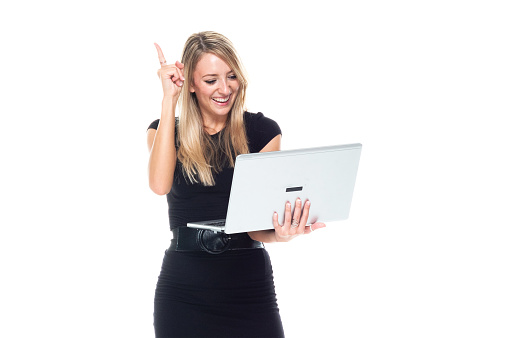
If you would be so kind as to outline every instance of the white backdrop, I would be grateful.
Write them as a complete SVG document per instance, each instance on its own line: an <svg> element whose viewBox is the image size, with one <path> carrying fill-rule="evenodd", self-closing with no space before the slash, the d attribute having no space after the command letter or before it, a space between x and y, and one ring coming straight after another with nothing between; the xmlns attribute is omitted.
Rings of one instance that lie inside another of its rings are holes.
<svg viewBox="0 0 509 338"><path fill-rule="evenodd" d="M277 294L287 337L508 337L509 249L507 122L509 81L508 14L503 1L389 1L312 2L168 1L155 2L103 1L30 1L0 6L1 51L1 237L1 337L152 337L153 294L162 258L170 239L165 198L153 194L148 187L146 171L148 157L145 129L160 114L161 90L156 74L159 65L153 42L159 42L168 61L179 59L186 37L195 32L212 29L227 35L238 49L250 76L249 109L277 120L283 131L283 149L360 142L364 145L349 221L328 224L327 228L290 243L267 245L273 264Z"/></svg>

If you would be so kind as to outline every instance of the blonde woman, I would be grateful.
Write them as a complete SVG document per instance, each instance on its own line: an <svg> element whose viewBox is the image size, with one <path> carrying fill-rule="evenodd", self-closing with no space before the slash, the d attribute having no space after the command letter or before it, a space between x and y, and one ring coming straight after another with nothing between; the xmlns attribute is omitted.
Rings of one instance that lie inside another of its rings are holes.
<svg viewBox="0 0 509 338"><path fill-rule="evenodd" d="M200 230L186 228L187 222L225 218L233 174L235 157L241 153L275 151L280 150L281 131L277 123L260 113L255 114L244 111L247 82L241 62L231 42L223 35L213 32L203 32L192 35L186 42L180 63L167 64L160 46L156 46L161 67L158 73L162 83L163 93L161 118L151 123L146 134L150 153L149 164L149 186L157 195L167 195L170 225L173 237L170 247L166 250L156 288L154 304L154 325L156 337L285 337L276 299L271 263L263 242L287 242L295 237L325 226L321 222L306 227L310 203L296 200L292 219L292 204L286 203L284 223L279 225L277 214L273 215L274 230L269 230L230 235L230 240L223 235L201 230L201 244L196 240ZM180 117L175 117L176 103L180 103Z"/></svg>

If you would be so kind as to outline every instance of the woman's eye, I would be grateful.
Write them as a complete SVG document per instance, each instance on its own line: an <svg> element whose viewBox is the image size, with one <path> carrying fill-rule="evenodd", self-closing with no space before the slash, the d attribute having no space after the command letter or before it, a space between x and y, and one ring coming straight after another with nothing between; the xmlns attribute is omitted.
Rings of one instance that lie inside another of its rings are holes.
<svg viewBox="0 0 509 338"><path fill-rule="evenodd" d="M233 80L237 78L236 75L231 75L230 74L229 79L231 79Z"/></svg>
<svg viewBox="0 0 509 338"><path fill-rule="evenodd" d="M207 80L205 81L207 84L211 84L215 83L216 80Z"/></svg>

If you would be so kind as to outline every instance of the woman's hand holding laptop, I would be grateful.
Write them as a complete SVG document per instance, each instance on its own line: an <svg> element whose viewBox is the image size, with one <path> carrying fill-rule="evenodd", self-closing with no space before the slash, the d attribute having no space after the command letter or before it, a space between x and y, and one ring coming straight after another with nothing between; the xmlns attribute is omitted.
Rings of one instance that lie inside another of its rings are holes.
<svg viewBox="0 0 509 338"><path fill-rule="evenodd" d="M273 223L275 230L275 238L277 242L287 242L296 237L303 234L308 234L315 230L326 226L324 223L318 222L307 226L308 215L309 217L310 202L308 199L304 204L304 208L302 208L302 202L300 198L296 199L292 218L291 203L287 202L285 206L285 212L283 224L279 224L277 211L273 213Z"/></svg>

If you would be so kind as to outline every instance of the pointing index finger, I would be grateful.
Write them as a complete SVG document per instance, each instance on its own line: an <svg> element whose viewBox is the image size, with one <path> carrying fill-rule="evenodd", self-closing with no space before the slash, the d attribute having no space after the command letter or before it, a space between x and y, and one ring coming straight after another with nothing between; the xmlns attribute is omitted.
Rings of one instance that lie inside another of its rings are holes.
<svg viewBox="0 0 509 338"><path fill-rule="evenodd" d="M161 65L161 66L166 64L166 61L161 48L160 47L157 43L154 43L155 46L157 50L158 54L159 61Z"/></svg>

